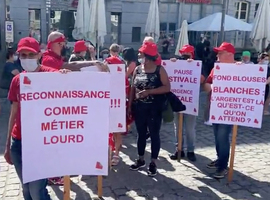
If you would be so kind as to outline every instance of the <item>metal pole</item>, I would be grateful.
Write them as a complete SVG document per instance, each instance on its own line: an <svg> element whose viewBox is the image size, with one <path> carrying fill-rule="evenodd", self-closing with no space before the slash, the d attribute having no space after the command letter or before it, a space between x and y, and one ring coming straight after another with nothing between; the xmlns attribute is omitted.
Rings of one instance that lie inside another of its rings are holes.
<svg viewBox="0 0 270 200"><path fill-rule="evenodd" d="M47 38L50 33L50 18L51 4L51 0L47 0L46 3L46 26L47 32L46 30L47 36L46 36Z"/></svg>
<svg viewBox="0 0 270 200"><path fill-rule="evenodd" d="M222 12L221 23L221 27L219 40L219 44L221 44L224 40L224 33L225 35L224 31L225 33L224 29L225 21L226 10L226 6L227 0L223 0L222 7Z"/></svg>

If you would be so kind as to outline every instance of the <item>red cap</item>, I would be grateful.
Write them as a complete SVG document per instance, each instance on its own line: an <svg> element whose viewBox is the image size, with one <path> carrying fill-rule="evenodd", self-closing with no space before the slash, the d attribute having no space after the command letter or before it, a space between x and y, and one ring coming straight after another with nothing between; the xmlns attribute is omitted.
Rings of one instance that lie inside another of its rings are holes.
<svg viewBox="0 0 270 200"><path fill-rule="evenodd" d="M233 45L230 43L224 42L219 46L221 47L217 47L213 49L215 52L224 51L226 51L230 53L235 54L235 49Z"/></svg>
<svg viewBox="0 0 270 200"><path fill-rule="evenodd" d="M115 56L111 56L111 57L105 59L105 61L109 64L123 64L123 62L120 58Z"/></svg>
<svg viewBox="0 0 270 200"><path fill-rule="evenodd" d="M19 42L18 45L17 52L19 52L23 50L25 50L30 51L34 53L39 53L40 51L40 46L37 40L32 37L24 37L26 38L22 38Z"/></svg>
<svg viewBox="0 0 270 200"><path fill-rule="evenodd" d="M157 45L153 43L145 42L141 47L139 50L139 52L141 52L150 56L154 56L158 55L158 52Z"/></svg>
<svg viewBox="0 0 270 200"><path fill-rule="evenodd" d="M179 50L180 55L181 54L186 53L191 53L193 58L194 58L194 52L195 50L193 46L189 45L185 45L182 47L183 48Z"/></svg>
<svg viewBox="0 0 270 200"><path fill-rule="evenodd" d="M74 52L77 53L82 52L87 50L87 46L85 45L85 41L81 40L79 42L78 40L75 44L74 48Z"/></svg>

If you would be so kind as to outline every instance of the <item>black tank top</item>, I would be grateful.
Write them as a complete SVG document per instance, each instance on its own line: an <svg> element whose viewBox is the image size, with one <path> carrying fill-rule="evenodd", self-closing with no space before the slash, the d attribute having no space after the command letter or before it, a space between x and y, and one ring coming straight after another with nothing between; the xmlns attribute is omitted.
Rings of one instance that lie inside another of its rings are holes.
<svg viewBox="0 0 270 200"><path fill-rule="evenodd" d="M155 72L151 73L146 73L142 68L142 66L138 66L136 70L136 75L135 75L133 84L137 91L136 92L144 90L154 89L162 86L162 83L160 79L160 67L162 66L157 66ZM155 101L160 100L160 97L164 95L151 95L143 99L136 99L139 101L146 103L152 103Z"/></svg>

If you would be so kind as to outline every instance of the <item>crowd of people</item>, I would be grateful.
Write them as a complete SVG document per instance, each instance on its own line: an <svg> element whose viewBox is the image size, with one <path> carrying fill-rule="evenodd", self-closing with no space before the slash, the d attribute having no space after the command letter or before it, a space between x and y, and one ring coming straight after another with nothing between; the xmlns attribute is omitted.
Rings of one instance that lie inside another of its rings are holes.
<svg viewBox="0 0 270 200"><path fill-rule="evenodd" d="M30 37L22 38L18 44L18 50L7 52L7 62L5 66L4 73L7 78L5 89L9 89L8 98L11 103L11 109L8 128L8 134L4 156L7 162L14 165L18 176L22 183L22 168L21 129L19 89L20 85L19 78L19 73L23 71L28 72L58 72L65 73L71 71L78 71L84 67L94 66L105 72L109 70L107 64L125 64L126 68L126 83L127 109L127 132L130 124L134 121L138 133L137 142L137 147L138 159L130 166L130 170L136 171L146 166L145 151L146 145L146 141L149 137L151 141L151 156L148 169L148 175L152 177L157 174L157 161L161 145L160 136L160 130L163 118L162 114L165 108L166 95L170 92L170 82L167 74L162 65L162 60L157 47L152 37L146 37L139 49L139 54L135 56L135 52L133 48L127 47L122 49L118 44L112 44L109 49L109 57L102 62L96 60L96 56L95 47L84 41L76 41L73 53L67 63L63 60L65 49L65 38L63 34L59 32L52 32L48 37L48 42L47 47L41 47L35 39ZM201 87L208 93L205 120L207 122L209 118L209 112L212 78L213 80L213 68L215 62L226 63L235 63L235 49L232 44L225 42L219 47L211 49L209 43L205 43L202 54L203 58L202 62L203 64L201 76ZM222 178L227 174L230 145L230 135L232 126L223 124L212 124L214 135L213 140L216 146L217 159L206 166L216 170L214 178ZM191 115L185 114L183 131L186 136L187 151L185 153L184 144L181 153L181 157L187 157L191 162L196 162L195 148L196 128L196 117ZM22 184L24 200L48 200L50 198L46 189L48 179ZM111 135L114 147L114 153L111 159L111 165L116 166L120 161L120 153L122 145L122 136L128 133L115 133ZM193 62L198 56L194 47L190 45L185 45L179 51L179 57L170 58L173 63L178 59L187 60L187 62ZM267 65L269 61L268 52L262 52L258 59L259 63ZM50 184L63 184L62 177L49 178ZM265 99L265 101L268 97L270 78L270 74L268 69ZM251 55L247 52L243 52L243 63L249 63L248 58ZM175 113L175 132L177 143L178 124L177 113ZM177 150L169 156L172 160L176 160L178 156ZM268 103L265 110L265 115L267 110Z"/></svg>

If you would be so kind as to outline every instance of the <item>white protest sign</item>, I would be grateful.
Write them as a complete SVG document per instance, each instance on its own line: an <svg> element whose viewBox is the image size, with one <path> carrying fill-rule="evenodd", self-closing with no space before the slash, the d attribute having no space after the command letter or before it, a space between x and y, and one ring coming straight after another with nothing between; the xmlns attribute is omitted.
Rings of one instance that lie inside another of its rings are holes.
<svg viewBox="0 0 270 200"><path fill-rule="evenodd" d="M108 64L108 66L110 70L111 80L110 95L111 99L110 120L110 129L109 129L111 133L115 133L126 132L126 97L125 86L126 88L125 81L125 65L123 64ZM92 67L87 67L81 68L81 71L88 71L95 72L99 71L97 67L91 66Z"/></svg>
<svg viewBox="0 0 270 200"><path fill-rule="evenodd" d="M114 133L125 132L126 132L126 93L125 72L125 65L123 64L109 64L108 66L110 70L111 76L111 87L110 91L111 91L110 95L111 99L110 120L110 132Z"/></svg>
<svg viewBox="0 0 270 200"><path fill-rule="evenodd" d="M163 65L168 74L171 85L171 92L173 92L182 102L186 107L186 110L182 112L184 113L197 116L198 116L199 106L200 83L201 77L201 61L196 61L188 62L185 60L178 60L175 62L171 62L173 61L165 60L167 61L163 61Z"/></svg>
<svg viewBox="0 0 270 200"><path fill-rule="evenodd" d="M22 152L23 174L23 183L45 178L62 176L67 175L107 175L108 171L108 143L109 121L110 97L110 74L106 73L91 73L71 72L67 74L53 73L47 73L20 73L21 124L22 122Z"/></svg>
<svg viewBox="0 0 270 200"><path fill-rule="evenodd" d="M262 65L244 64L240 65L232 64L222 64L220 63L215 66L214 70L212 90L210 113L210 122L212 123L225 124L247 126L249 127L260 128L262 123L262 119L264 103L264 96L266 81L267 65Z"/></svg>

